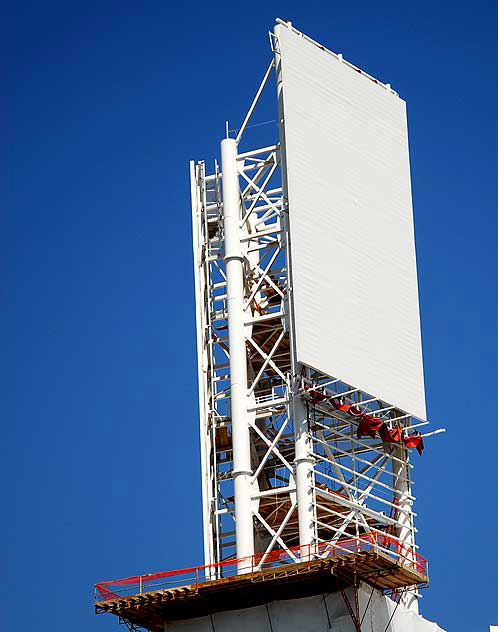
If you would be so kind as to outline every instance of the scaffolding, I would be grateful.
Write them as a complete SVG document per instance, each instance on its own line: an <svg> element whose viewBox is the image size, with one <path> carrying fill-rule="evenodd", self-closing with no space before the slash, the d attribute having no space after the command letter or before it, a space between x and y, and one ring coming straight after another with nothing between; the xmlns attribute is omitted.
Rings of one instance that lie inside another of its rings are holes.
<svg viewBox="0 0 498 632"><path fill-rule="evenodd" d="M205 566L151 574L98 583L95 587L95 604L97 613L112 613L131 625L145 628L152 631L163 631L165 622L200 617L218 612L258 606L273 600L296 598L333 592L341 593L356 629L361 631L361 618L358 611L358 588L361 582L367 585L372 595L375 590L391 593L397 601L412 584L423 585L427 580L427 561L418 554L415 560L401 557L394 545L388 555L380 549L380 538L371 535L320 544L304 554L300 546L289 551L277 550L265 556L265 562L261 568L262 553L240 560L231 560L220 563L208 571ZM210 571L219 579L205 580ZM305 556L306 560L295 563L294 559ZM353 587L352 595L346 592L347 587ZM244 572L239 573L242 565Z"/></svg>

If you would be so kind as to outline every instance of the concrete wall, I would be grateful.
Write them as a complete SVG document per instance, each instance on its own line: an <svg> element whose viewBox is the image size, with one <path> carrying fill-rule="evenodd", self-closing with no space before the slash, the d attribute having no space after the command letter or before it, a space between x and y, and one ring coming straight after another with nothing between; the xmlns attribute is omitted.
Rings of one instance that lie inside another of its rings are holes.
<svg viewBox="0 0 498 632"><path fill-rule="evenodd" d="M355 632L354 626L340 592L300 599L276 601L264 605L240 610L220 612L206 617L169 623L165 623L165 632L329 632ZM366 632L384 632L396 604L375 589L363 619L362 630ZM437 624L430 622L399 605L386 632L445 632ZM372 589L365 584L359 588L360 616L363 617ZM354 604L353 590L348 588L347 593L352 604Z"/></svg>

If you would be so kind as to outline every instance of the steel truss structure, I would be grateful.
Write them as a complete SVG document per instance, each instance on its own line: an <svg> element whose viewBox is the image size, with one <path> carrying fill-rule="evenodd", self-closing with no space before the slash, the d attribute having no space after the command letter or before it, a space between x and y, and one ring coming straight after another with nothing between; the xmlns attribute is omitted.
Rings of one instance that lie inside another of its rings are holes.
<svg viewBox="0 0 498 632"><path fill-rule="evenodd" d="M276 72L277 94L280 89L278 41L271 35L275 55L236 138L222 140L222 164L215 163L213 173L207 174L204 162L191 163L193 238L197 308L197 332L205 560L209 580L221 572L215 564L232 558L243 559L260 552L259 570L265 567L269 553L282 548L290 561L298 561L317 549L312 557L327 556L320 544L371 533L387 537L378 544L395 551L408 564L416 552L410 456L405 446L357 436L359 412L383 419L389 428L402 428L405 434L426 423L334 376L322 374L312 368L297 364L293 320L292 266L289 227L293 214L287 203L285 173L285 138L281 127L279 143L239 154L237 148L259 99L271 76ZM303 553L296 553L295 545L301 545Z"/></svg>

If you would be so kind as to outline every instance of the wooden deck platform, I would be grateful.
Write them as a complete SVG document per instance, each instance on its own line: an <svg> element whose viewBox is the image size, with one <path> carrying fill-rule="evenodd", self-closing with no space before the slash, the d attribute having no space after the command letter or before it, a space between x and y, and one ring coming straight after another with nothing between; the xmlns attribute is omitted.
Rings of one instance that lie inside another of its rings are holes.
<svg viewBox="0 0 498 632"><path fill-rule="evenodd" d="M199 617L221 611L252 607L276 600L304 597L337 590L352 585L356 574L357 579L381 590L388 590L426 583L428 579L412 568L400 564L388 555L373 550L354 553L337 557L276 567L265 570L202 583L123 597L99 602L95 605L97 613L108 612L125 619L152 632L163 632L165 622Z"/></svg>

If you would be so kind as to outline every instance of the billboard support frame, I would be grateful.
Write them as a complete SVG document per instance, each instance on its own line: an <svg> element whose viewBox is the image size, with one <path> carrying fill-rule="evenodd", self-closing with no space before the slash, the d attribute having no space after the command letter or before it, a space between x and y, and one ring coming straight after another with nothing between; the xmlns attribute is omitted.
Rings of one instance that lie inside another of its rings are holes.
<svg viewBox="0 0 498 632"><path fill-rule="evenodd" d="M289 220L288 175L278 30L269 36L275 57L270 63L235 139L224 139L221 147L230 147L230 161L222 148L222 171L215 162L214 174L206 175L204 161L192 165L192 193L197 304L201 448L203 475L205 562L208 569L232 557L244 558L251 551L261 554L256 570L263 569L272 550L283 549L294 562L312 557L324 542L364 533L385 534L387 543L410 555L416 553L413 501L409 473L412 466L407 451L398 452L383 441L357 437L358 419L335 408L329 402L339 401L385 421L389 429L400 426L405 437L428 422L337 377L300 362L296 347L292 250ZM250 120L275 68L280 142L238 154L237 146L248 131ZM229 288L231 261L236 262L237 293ZM230 232L228 225L237 216L237 230ZM416 590L402 600L416 601ZM207 572L209 579L222 572L218 569ZM279 28L294 28L279 20ZM234 464L242 453L243 466ZM295 553L296 544L301 547L301 555ZM237 492L238 480L244 483Z"/></svg>

